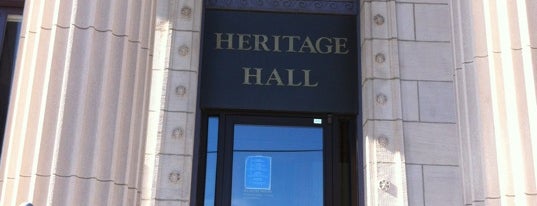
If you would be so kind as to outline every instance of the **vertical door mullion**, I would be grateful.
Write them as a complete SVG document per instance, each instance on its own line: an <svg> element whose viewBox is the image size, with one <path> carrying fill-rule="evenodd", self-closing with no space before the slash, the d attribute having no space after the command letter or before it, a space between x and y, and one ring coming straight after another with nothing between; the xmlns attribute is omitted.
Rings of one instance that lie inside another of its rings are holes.
<svg viewBox="0 0 537 206"><path fill-rule="evenodd" d="M207 167L208 151L207 147L209 140L208 132L209 128L209 115L202 115L201 127L200 136L203 138L198 138L199 143L197 144L201 145L195 153L199 155L193 159L198 161L197 183L198 185L194 188L196 188L195 192L196 192L195 200L198 204L201 203L205 204L205 198L206 194L205 192L207 171Z"/></svg>
<svg viewBox="0 0 537 206"><path fill-rule="evenodd" d="M330 117L323 120L323 169L324 173L323 178L323 183L324 205L327 206L333 205L333 182L331 177L333 177L333 163L332 159L333 155L332 140L332 125L331 121L332 121Z"/></svg>
<svg viewBox="0 0 537 206"><path fill-rule="evenodd" d="M224 150L223 157L224 155L223 176L223 184L222 191L220 192L223 196L222 201L222 206L227 206L231 205L232 183L233 170L232 172L233 164L233 140L235 119L234 117L226 116L225 119L225 134L223 148L224 146Z"/></svg>

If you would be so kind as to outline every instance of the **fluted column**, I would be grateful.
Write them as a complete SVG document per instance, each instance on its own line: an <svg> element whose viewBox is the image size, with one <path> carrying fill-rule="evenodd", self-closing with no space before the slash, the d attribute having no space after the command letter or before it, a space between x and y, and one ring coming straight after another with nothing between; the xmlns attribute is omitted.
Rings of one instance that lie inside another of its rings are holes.
<svg viewBox="0 0 537 206"><path fill-rule="evenodd" d="M46 1L26 0L23 25L13 85L1 166L1 188L0 205L17 205L25 201L31 202L35 205L135 205L140 203L141 181L146 121L147 117L151 51L151 27L153 19L153 1L107 0L50 0Z"/></svg>
<svg viewBox="0 0 537 206"><path fill-rule="evenodd" d="M530 0L490 0L467 1L457 0L454 9L456 42L456 75L460 121L459 133L461 134L463 163L464 167L465 205L537 205L537 112L537 36L534 31L537 27L536 16L537 2Z"/></svg>

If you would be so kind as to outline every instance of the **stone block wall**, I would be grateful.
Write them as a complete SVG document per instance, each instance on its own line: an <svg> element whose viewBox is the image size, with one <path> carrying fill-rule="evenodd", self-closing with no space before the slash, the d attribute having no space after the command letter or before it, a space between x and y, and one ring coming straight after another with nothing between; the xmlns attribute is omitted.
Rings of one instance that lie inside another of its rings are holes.
<svg viewBox="0 0 537 206"><path fill-rule="evenodd" d="M397 2L397 14L400 63L402 87L401 94L403 101L403 121L409 205L447 205L462 205L462 188L460 164L459 140L457 130L457 112L454 82L452 30L451 15L451 0L404 0Z"/></svg>
<svg viewBox="0 0 537 206"><path fill-rule="evenodd" d="M367 205L462 205L462 190L459 137L457 131L457 102L455 93L451 13L451 0L417 0L371 1L362 1L361 14L362 56L364 128L367 190ZM395 192L384 187L385 179L401 192ZM378 125L376 130L371 131L370 125ZM379 126L389 124L394 126Z"/></svg>

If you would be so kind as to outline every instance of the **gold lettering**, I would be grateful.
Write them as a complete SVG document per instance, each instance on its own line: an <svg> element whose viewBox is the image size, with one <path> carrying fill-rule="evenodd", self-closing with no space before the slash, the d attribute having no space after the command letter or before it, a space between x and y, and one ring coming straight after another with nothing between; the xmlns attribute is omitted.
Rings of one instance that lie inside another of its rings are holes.
<svg viewBox="0 0 537 206"><path fill-rule="evenodd" d="M216 37L216 49L223 49L222 44L222 42L227 42L227 48L225 49L233 50L233 38L234 34L232 33L226 33L226 34L228 38L226 39L222 39L222 33L215 33Z"/></svg>
<svg viewBox="0 0 537 206"><path fill-rule="evenodd" d="M273 36L274 42L274 47L273 52L281 52L280 48L279 47L279 42L280 36L273 35L272 38Z"/></svg>
<svg viewBox="0 0 537 206"><path fill-rule="evenodd" d="M308 48L311 54L312 53L317 53L314 46L313 47L313 43L312 43L310 38L308 37L306 37L299 51L300 53L304 53L303 49L306 48Z"/></svg>
<svg viewBox="0 0 537 206"><path fill-rule="evenodd" d="M311 81L311 70L303 69L302 72L303 81L300 81L301 77L295 80L296 75L295 74L297 70L293 69L285 69L287 72L287 82L283 81L280 74L278 69L273 69L268 77L269 78L263 78L262 74L263 72L263 68L242 67L244 74L243 85L273 86L272 85L278 86L299 87L318 87L319 82L315 81ZM255 78L255 83L251 81Z"/></svg>
<svg viewBox="0 0 537 206"><path fill-rule="evenodd" d="M349 51L346 47L347 38L333 38L335 41L335 54L348 54L349 52Z"/></svg>
<svg viewBox="0 0 537 206"><path fill-rule="evenodd" d="M288 72L288 81L287 86L291 86L295 87L303 85L302 84L302 82L299 82L295 83L294 80L294 73L295 69L286 69Z"/></svg>
<svg viewBox="0 0 537 206"><path fill-rule="evenodd" d="M256 74L250 74L250 72L251 68L247 67L242 67L242 68L244 71L244 79L243 84L247 85L251 85L250 80L251 77L255 77L256 81L255 85L263 85L261 82L261 74L262 68L253 68L256 70Z"/></svg>
<svg viewBox="0 0 537 206"><path fill-rule="evenodd" d="M267 45L268 37L265 35L260 35L254 34L255 43L254 50L256 51L260 51L260 46L262 46L264 51L270 51L270 50ZM260 42L260 38L261 36L262 40Z"/></svg>
<svg viewBox="0 0 537 206"><path fill-rule="evenodd" d="M275 69L273 69L273 70L266 82L265 85L271 85L271 81L277 81L277 85L280 86L285 86L285 85L281 79L281 78L277 70Z"/></svg>
<svg viewBox="0 0 537 206"><path fill-rule="evenodd" d="M310 74L311 70L302 70L304 74L304 87L317 87L319 83L317 82L313 84L310 83Z"/></svg>
<svg viewBox="0 0 537 206"><path fill-rule="evenodd" d="M350 52L348 42L348 38L332 37L326 37L312 38L308 36L275 35L269 36L262 34L220 33L214 33L216 40L216 49L251 51L249 50L268 52L282 52L293 53L297 52L301 53L322 54L349 54Z"/></svg>
<svg viewBox="0 0 537 206"><path fill-rule="evenodd" d="M294 40L297 39L295 40L300 40L300 36L282 36L282 39L288 39L289 45L287 53L288 52L297 52L294 48Z"/></svg>
<svg viewBox="0 0 537 206"><path fill-rule="evenodd" d="M332 53L332 47L333 49L332 43L332 39L325 37L320 37L316 42L316 50L321 54L327 54ZM328 43L323 46L327 49L324 51L322 50L321 45L323 40L328 41Z"/></svg>
<svg viewBox="0 0 537 206"><path fill-rule="evenodd" d="M250 41L251 35L247 34L237 34L238 36L238 50L251 50ZM247 39L245 38L246 36L247 38Z"/></svg>

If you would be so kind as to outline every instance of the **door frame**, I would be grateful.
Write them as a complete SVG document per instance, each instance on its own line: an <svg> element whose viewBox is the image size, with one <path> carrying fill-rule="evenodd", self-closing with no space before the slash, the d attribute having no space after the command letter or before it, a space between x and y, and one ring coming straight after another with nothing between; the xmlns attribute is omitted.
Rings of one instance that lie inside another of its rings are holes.
<svg viewBox="0 0 537 206"><path fill-rule="evenodd" d="M334 205L341 205L340 198L336 197L342 192L342 182L339 175L334 175L344 170L339 167L338 162L341 158L341 152L339 148L342 145L346 145L348 151L349 168L347 168L350 181L347 186L349 196L351 205L356 205L360 204L363 193L359 192L362 184L362 174L361 169L362 161L357 154L361 154L361 144L358 144L357 138L361 127L357 127L357 116L349 115L341 115L305 113L262 112L242 111L214 110L202 111L200 117L201 123L196 137L193 174L194 176L192 184L193 200L191 205L203 205L205 194L205 180L207 147L208 127L208 121L209 117L218 117L218 149L217 158L215 192L215 206L230 205L231 201L231 185L233 146L233 125L239 123L257 124L261 125L304 126L323 127L323 191L324 195L323 200L325 206ZM322 119L322 125L313 124L313 119ZM342 139L337 137L343 137L343 134L348 142L341 144ZM341 133L341 127L346 127L346 135Z"/></svg>

